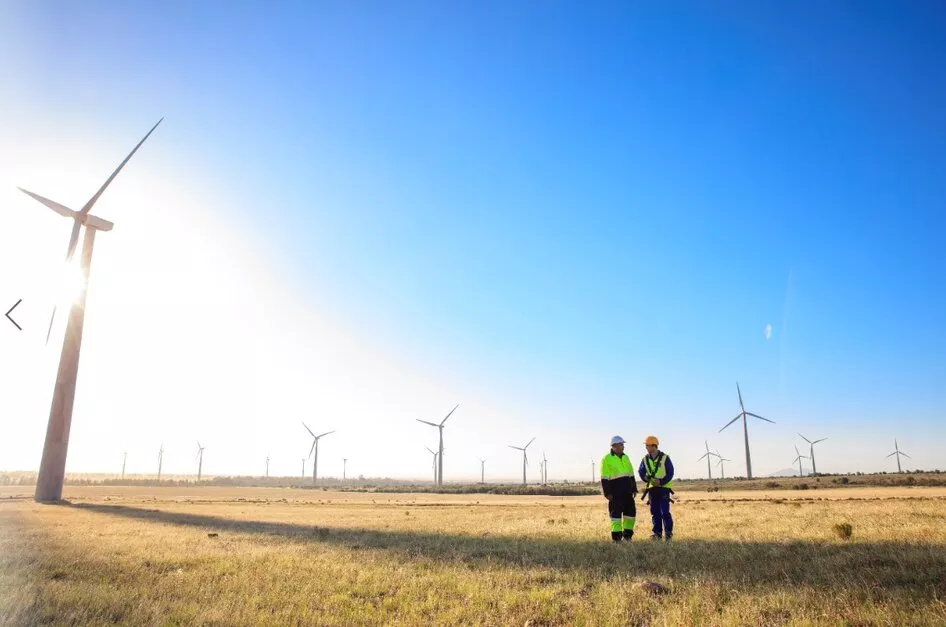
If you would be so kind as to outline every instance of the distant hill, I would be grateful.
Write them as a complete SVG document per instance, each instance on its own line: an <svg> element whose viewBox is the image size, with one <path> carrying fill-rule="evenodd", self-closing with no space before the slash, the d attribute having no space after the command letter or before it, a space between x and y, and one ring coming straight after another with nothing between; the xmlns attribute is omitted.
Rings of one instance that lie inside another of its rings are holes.
<svg viewBox="0 0 946 627"><path fill-rule="evenodd" d="M773 473L767 475L765 476L772 477L795 477L798 473L797 469L785 468Z"/></svg>

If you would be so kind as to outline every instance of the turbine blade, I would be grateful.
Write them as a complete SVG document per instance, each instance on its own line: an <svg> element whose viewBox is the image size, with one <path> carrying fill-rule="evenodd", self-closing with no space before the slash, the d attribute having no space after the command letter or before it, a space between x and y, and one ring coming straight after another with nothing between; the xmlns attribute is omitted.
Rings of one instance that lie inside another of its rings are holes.
<svg viewBox="0 0 946 627"><path fill-rule="evenodd" d="M132 157L162 121L164 120L163 116L140 141L109 177L101 187L95 194L83 207L79 212L83 216L88 214L92 207L105 190Z"/></svg>
<svg viewBox="0 0 946 627"><path fill-rule="evenodd" d="M799 433L798 435L803 439L810 444L812 444L814 443L806 438L806 437Z"/></svg>
<svg viewBox="0 0 946 627"><path fill-rule="evenodd" d="M438 425L438 424L423 420L419 419L415 419L418 421L431 426L438 427L441 425Z"/></svg>
<svg viewBox="0 0 946 627"><path fill-rule="evenodd" d="M73 225L65 259L67 263L71 261L78 243L79 233L80 235L81 224L77 219Z"/></svg>
<svg viewBox="0 0 946 627"><path fill-rule="evenodd" d="M761 416L750 412L746 412L747 415L775 424L775 422L767 418L765 418Z"/></svg>
<svg viewBox="0 0 946 627"><path fill-rule="evenodd" d="M796 453L800 458L800 453L796 445L795 447Z"/></svg>
<svg viewBox="0 0 946 627"><path fill-rule="evenodd" d="M710 455L709 454L708 452L706 453L697 459L697 461L700 461Z"/></svg>
<svg viewBox="0 0 946 627"><path fill-rule="evenodd" d="M532 443L533 443L536 438L534 436L529 442L529 443L524 446L523 449L524 451Z"/></svg>
<svg viewBox="0 0 946 627"><path fill-rule="evenodd" d="M61 204L24 189L19 187L17 187L20 191L36 200L64 217L75 218L77 214L75 211Z"/></svg>
<svg viewBox="0 0 946 627"><path fill-rule="evenodd" d="M821 439L816 440L810 444L812 444L812 445L826 440L829 438L823 438Z"/></svg>
<svg viewBox="0 0 946 627"><path fill-rule="evenodd" d="M428 447L425 447L431 454L436 455L437 453Z"/></svg>
<svg viewBox="0 0 946 627"><path fill-rule="evenodd" d="M888 455L884 457L887 458L888 458L894 455L898 454L898 451L896 451L891 453Z"/></svg>
<svg viewBox="0 0 946 627"><path fill-rule="evenodd" d="M447 420L455 411L458 408L459 404L457 404L447 415L440 424L439 426L442 426Z"/></svg>
<svg viewBox="0 0 946 627"><path fill-rule="evenodd" d="M909 455L901 451L900 454L908 458L909 458L913 459Z"/></svg>
<svg viewBox="0 0 946 627"><path fill-rule="evenodd" d="M737 381L737 391L739 398L740 405L743 412L745 412L743 400L741 394L741 390Z"/></svg>
<svg viewBox="0 0 946 627"><path fill-rule="evenodd" d="M311 457L314 451L316 444L317 440L314 440L310 449L310 452L307 457Z"/></svg>
<svg viewBox="0 0 946 627"><path fill-rule="evenodd" d="M513 448L517 450L525 450L521 447L514 446L512 445L507 445L511 448Z"/></svg>
<svg viewBox="0 0 946 627"><path fill-rule="evenodd" d="M741 418L743 414L741 413L740 413L722 428L718 431L721 432L740 418Z"/></svg>
<svg viewBox="0 0 946 627"><path fill-rule="evenodd" d="M308 428L308 427L303 421L302 423L303 425L308 432L314 437L316 437L312 430Z"/></svg>
<svg viewBox="0 0 946 627"><path fill-rule="evenodd" d="M54 304L52 311L49 325L46 338L46 344L47 346L51 335L51 331L53 327L57 309L57 305Z"/></svg>
<svg viewBox="0 0 946 627"><path fill-rule="evenodd" d="M335 432L335 430L331 430L333 431L325 432L318 436L316 436L316 438L320 438Z"/></svg>

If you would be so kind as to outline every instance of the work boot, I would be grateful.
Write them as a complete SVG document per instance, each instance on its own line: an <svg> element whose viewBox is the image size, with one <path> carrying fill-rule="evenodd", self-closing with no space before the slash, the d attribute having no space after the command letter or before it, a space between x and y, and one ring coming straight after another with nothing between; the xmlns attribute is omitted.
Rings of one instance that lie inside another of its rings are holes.
<svg viewBox="0 0 946 627"><path fill-rule="evenodd" d="M656 534L654 534L649 538L653 541L659 541L661 540L661 536Z"/></svg>
<svg viewBox="0 0 946 627"><path fill-rule="evenodd" d="M667 542L670 542L672 540L672 536L671 535L667 535L665 538L666 543Z"/></svg>
<svg viewBox="0 0 946 627"><path fill-rule="evenodd" d="M624 530L623 533L623 539L628 542L632 541L633 534L633 530Z"/></svg>
<svg viewBox="0 0 946 627"><path fill-rule="evenodd" d="M612 532L611 535L613 541L618 543L622 541L622 533L620 532Z"/></svg>

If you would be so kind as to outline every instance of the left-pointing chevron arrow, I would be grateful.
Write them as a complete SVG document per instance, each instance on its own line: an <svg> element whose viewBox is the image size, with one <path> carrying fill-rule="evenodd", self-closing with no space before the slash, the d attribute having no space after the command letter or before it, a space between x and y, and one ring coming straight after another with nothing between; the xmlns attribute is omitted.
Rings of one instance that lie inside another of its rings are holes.
<svg viewBox="0 0 946 627"><path fill-rule="evenodd" d="M22 331L22 328L20 326L10 315L13 311L22 301L22 299L20 299L5 313L5 317L15 326L16 326L18 330Z"/></svg>

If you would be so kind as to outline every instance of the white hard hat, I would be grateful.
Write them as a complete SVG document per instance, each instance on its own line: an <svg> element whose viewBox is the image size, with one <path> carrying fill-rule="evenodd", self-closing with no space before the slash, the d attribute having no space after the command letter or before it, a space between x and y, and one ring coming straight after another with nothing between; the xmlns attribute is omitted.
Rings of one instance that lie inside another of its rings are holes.
<svg viewBox="0 0 946 627"><path fill-rule="evenodd" d="M625 441L621 436L617 435L611 438L611 445L623 444L626 442Z"/></svg>

